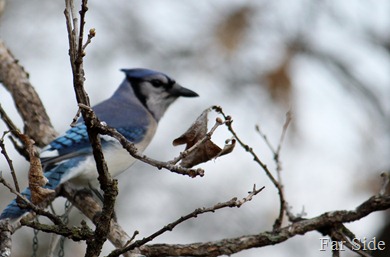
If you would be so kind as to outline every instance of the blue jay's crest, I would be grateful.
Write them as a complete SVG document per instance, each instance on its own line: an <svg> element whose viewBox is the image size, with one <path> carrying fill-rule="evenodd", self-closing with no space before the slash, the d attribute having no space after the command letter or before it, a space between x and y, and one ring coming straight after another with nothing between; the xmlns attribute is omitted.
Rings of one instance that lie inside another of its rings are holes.
<svg viewBox="0 0 390 257"><path fill-rule="evenodd" d="M146 78L154 76L158 74L162 76L168 77L167 75L161 72L148 69L140 68L135 68L133 69L121 69L126 75L128 78L135 79L143 80Z"/></svg>
<svg viewBox="0 0 390 257"><path fill-rule="evenodd" d="M179 96L194 97L199 95L194 92L181 86L164 73L146 69L123 69L126 77L112 97L93 107L94 112L100 120L109 126L115 128L130 141L134 143L139 152L143 151L150 142L155 133L158 122L167 109ZM97 184L97 171L90 144L86 127L81 118L77 124L63 135L52 141L41 153L41 161L43 165L46 177L49 181L44 188L54 189L67 180L75 185L84 187L89 184ZM108 136L101 136L103 152L111 175L116 176L131 166L135 160L116 140ZM0 219L17 219L30 210L20 208L14 199L1 214ZM31 199L30 189L26 188L22 193L26 198Z"/></svg>

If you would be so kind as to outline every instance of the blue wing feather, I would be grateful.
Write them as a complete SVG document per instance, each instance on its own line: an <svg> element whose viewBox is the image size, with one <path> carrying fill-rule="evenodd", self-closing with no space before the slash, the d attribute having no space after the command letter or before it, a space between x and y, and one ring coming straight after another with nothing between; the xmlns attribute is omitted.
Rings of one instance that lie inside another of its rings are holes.
<svg viewBox="0 0 390 257"><path fill-rule="evenodd" d="M143 138L147 130L147 128L145 127L129 127L127 128L117 128L117 131L123 135L126 139L134 143L139 143Z"/></svg>
<svg viewBox="0 0 390 257"><path fill-rule="evenodd" d="M68 152L73 150L75 148L79 148L80 145L83 145L89 143L86 125L83 123L78 123L78 124L67 131L66 131L65 135L59 137L52 141L49 145L50 147L46 150L53 150L64 151Z"/></svg>
<svg viewBox="0 0 390 257"><path fill-rule="evenodd" d="M45 148L41 154L41 160L46 170L51 169L53 164L54 164L67 159L79 156L84 156L92 153L92 149L89 140L86 125L83 123L79 123L74 127L73 127L67 131L63 136L59 137L54 140ZM147 130L146 126L138 127L131 126L129 127L123 127L117 128L118 132L122 134L125 138L134 143L142 141ZM109 140L106 137L101 137L103 147L109 144Z"/></svg>
<svg viewBox="0 0 390 257"><path fill-rule="evenodd" d="M71 173L73 168L79 166L92 152L86 127L81 118L76 126L69 129L64 135L53 140L47 147L43 149L41 161L45 169L45 175L49 181L45 187L51 189L55 189L59 184L63 182L65 176ZM134 101L112 98L94 107L95 112L99 119L105 122L110 126L115 127L121 134L134 143L138 143L142 141L149 127L150 122L149 118L150 116L146 110ZM21 216L30 210L20 208L14 199L0 215L0 219L9 218L13 219ZM102 137L102 144L103 148L108 147L113 144L117 144L114 139L106 137ZM31 200L31 193L28 187L22 193L27 199ZM112 110L122 110L117 112L112 112ZM123 87L127 85L123 84Z"/></svg>
<svg viewBox="0 0 390 257"><path fill-rule="evenodd" d="M70 129L62 136L52 141L45 150L46 152L51 151L58 151L59 156L51 158L43 158L42 162L48 170L45 173L45 177L50 181L43 187L54 190L60 183L66 173L70 171L72 167L76 167L81 162L85 159L85 155L92 152L92 148L90 146L85 124L81 123ZM117 128L118 131L129 140L135 143L140 142L144 136L146 129L145 127L139 127L137 128L131 127L125 128ZM0 219L8 218L13 219L21 216L30 210L27 208L20 208L15 199L8 205L0 215ZM26 188L22 193L27 199L31 201L31 193L29 188ZM102 139L103 147L111 143L103 138ZM60 159L65 160L65 161L59 163ZM73 156L66 156L70 154Z"/></svg>

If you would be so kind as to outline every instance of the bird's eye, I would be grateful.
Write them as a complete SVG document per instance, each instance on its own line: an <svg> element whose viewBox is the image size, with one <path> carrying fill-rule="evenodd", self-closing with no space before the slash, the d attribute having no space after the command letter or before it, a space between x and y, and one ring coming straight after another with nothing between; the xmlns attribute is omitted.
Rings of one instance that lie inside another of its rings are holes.
<svg viewBox="0 0 390 257"><path fill-rule="evenodd" d="M163 86L164 83L160 80L154 79L150 81L153 86L157 88Z"/></svg>

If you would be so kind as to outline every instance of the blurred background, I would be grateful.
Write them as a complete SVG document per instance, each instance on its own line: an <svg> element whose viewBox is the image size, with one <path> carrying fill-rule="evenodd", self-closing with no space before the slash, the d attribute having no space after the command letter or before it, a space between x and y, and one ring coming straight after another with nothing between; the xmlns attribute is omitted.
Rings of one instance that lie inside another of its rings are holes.
<svg viewBox="0 0 390 257"><path fill-rule="evenodd" d="M308 219L327 211L342 209L352 209L378 191L380 186L380 173L390 168L390 2L385 0L367 1L318 1L300 0L290 1L234 0L230 1L117 0L113 1L89 1L86 28L96 28L96 36L88 47L85 60L86 88L92 103L97 103L111 95L123 78L119 68L146 67L163 71L177 80L181 84L199 93L198 99L179 99L170 109L162 120L156 135L146 152L147 156L166 161L176 156L184 148L172 146L172 140L181 135L204 109L212 105L220 105L234 120L233 124L239 136L252 147L274 173L275 167L272 154L255 128L257 124L276 148L287 111L292 110L293 116L281 154L282 174L287 200L294 213L306 212ZM152 243L184 243L200 242L257 233L270 230L279 210L277 192L261 169L244 150L237 146L233 153L199 166L206 170L205 177L192 179L137 163L118 177L120 190L116 208L119 221L130 235L136 230L140 231L138 238L151 234L170 222L200 207L208 206L237 197L245 197L255 184L266 188L250 202L238 209L224 209L215 213L202 215L157 238ZM65 1L7 0L0 21L0 36L29 73L31 81L41 98L57 131L61 133L67 130L77 110L68 53L68 41L63 11ZM312 232L275 246L243 251L233 256L331 256L331 251L319 252L321 233ZM381 212L347 225L360 238L380 237L389 220L389 212ZM31 256L33 231L27 227L16 232L13 240L14 256ZM8 92L0 87L0 100L3 107L19 126L24 127ZM21 184L26 185L27 164L12 148L10 142L6 141ZM66 256L81 256L85 249L85 244L66 241ZM6 188L0 187L0 209L4 208L13 197ZM221 126L213 138L221 146L231 135ZM47 249L48 235L40 232L39 238L41 254ZM6 161L0 158L0 169L6 178L11 181ZM79 224L81 217L75 209L71 215L71 223ZM104 253L109 253L113 248L109 242L105 244ZM63 201L59 200L56 205L59 210L63 209ZM390 256L390 253L378 253L373 256ZM341 256L356 256L349 252L343 252ZM210 124L214 121L216 115L210 115ZM5 126L1 121L0 130L5 131Z"/></svg>

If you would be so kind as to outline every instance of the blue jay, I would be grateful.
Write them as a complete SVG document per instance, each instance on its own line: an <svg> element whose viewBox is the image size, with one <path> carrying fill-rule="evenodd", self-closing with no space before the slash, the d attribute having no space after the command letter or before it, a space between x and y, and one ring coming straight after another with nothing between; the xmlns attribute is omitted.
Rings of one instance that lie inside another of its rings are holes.
<svg viewBox="0 0 390 257"><path fill-rule="evenodd" d="M120 86L110 98L93 107L98 118L109 126L116 128L122 135L135 144L138 150L142 152L150 142L155 133L159 121L167 109L179 96L188 97L195 97L199 94L181 86L164 73L147 69L122 69L126 76ZM45 177L49 180L45 187L50 189L54 189L67 180L80 187L97 184L97 171L85 124L81 118L78 123L63 135L54 140L42 150L41 159ZM121 173L132 165L136 161L116 140L108 136L101 136L103 151L110 172L113 177ZM18 218L30 210L20 208L14 199L0 215L0 219L8 218L13 219ZM28 187L22 193L26 198L31 199L31 193Z"/></svg>

